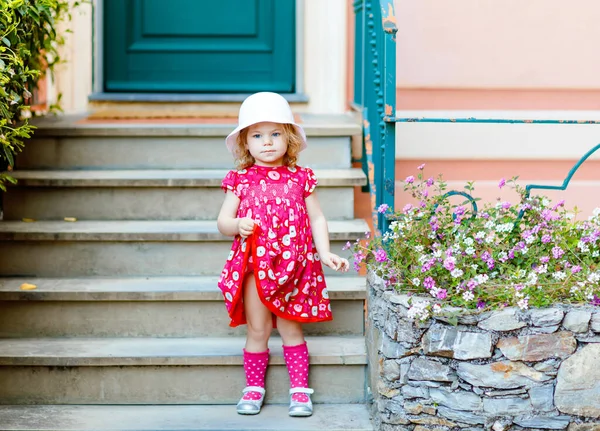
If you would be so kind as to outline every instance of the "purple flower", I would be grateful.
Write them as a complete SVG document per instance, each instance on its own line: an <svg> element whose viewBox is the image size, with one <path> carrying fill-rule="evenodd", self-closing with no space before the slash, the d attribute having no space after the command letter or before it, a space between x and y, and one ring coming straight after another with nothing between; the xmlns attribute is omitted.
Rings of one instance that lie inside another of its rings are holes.
<svg viewBox="0 0 600 431"><path fill-rule="evenodd" d="M415 178L415 177L411 175L412 176L408 176L405 180L406 183L411 184L414 182Z"/></svg>
<svg viewBox="0 0 600 431"><path fill-rule="evenodd" d="M502 179L499 182L498 186L501 190L506 184L506 180L504 178L500 178Z"/></svg>
<svg viewBox="0 0 600 431"><path fill-rule="evenodd" d="M511 206L510 202L506 201L501 203L501 207L506 210L507 208L508 210Z"/></svg>
<svg viewBox="0 0 600 431"><path fill-rule="evenodd" d="M508 253L509 260L510 259L514 259L515 255L515 253L514 249L511 249Z"/></svg>
<svg viewBox="0 0 600 431"><path fill-rule="evenodd" d="M560 207L564 207L565 203L565 200L563 200L559 201L556 205L554 205L552 209L555 211Z"/></svg>
<svg viewBox="0 0 600 431"><path fill-rule="evenodd" d="M375 252L375 258L377 262L386 262L388 259L386 251L382 249L380 249Z"/></svg>
<svg viewBox="0 0 600 431"><path fill-rule="evenodd" d="M354 262L359 264L363 261L366 256L361 252L363 251L359 251L355 253L354 254L353 256Z"/></svg>
<svg viewBox="0 0 600 431"><path fill-rule="evenodd" d="M540 262L543 264L545 264L549 262L550 258L548 256L544 256L540 258Z"/></svg>
<svg viewBox="0 0 600 431"><path fill-rule="evenodd" d="M557 259L561 258L564 254L565 252L559 247L557 246L552 249L552 253L554 258Z"/></svg>
<svg viewBox="0 0 600 431"><path fill-rule="evenodd" d="M423 281L423 285L426 289L430 289L434 287L435 287L435 280L431 277L426 277Z"/></svg>
<svg viewBox="0 0 600 431"><path fill-rule="evenodd" d="M571 272L574 274L575 274L581 271L582 270L581 266L575 265L571 268Z"/></svg>
<svg viewBox="0 0 600 431"><path fill-rule="evenodd" d="M428 190L424 190L422 193L423 198L427 198L429 194Z"/></svg>
<svg viewBox="0 0 600 431"><path fill-rule="evenodd" d="M421 208L425 208L426 206L426 202L424 201L420 201L419 205Z"/></svg>
<svg viewBox="0 0 600 431"><path fill-rule="evenodd" d="M459 206L454 209L454 214L456 214L458 216L464 215L466 210L465 209L463 206Z"/></svg>
<svg viewBox="0 0 600 431"><path fill-rule="evenodd" d="M403 212L406 213L410 211L413 207L413 205L409 203L407 204L403 207Z"/></svg>
<svg viewBox="0 0 600 431"><path fill-rule="evenodd" d="M472 291L478 284L478 282L474 279L472 279L467 282L467 288Z"/></svg>
<svg viewBox="0 0 600 431"><path fill-rule="evenodd" d="M348 241L342 248L342 250L347 250L351 248L352 246L352 244Z"/></svg>
<svg viewBox="0 0 600 431"><path fill-rule="evenodd" d="M447 296L447 290L445 289L439 289L437 292L437 293L436 297L441 300L445 299Z"/></svg>
<svg viewBox="0 0 600 431"><path fill-rule="evenodd" d="M488 269L493 270L495 266L495 262L494 259L489 259L491 260L486 261L488 268Z"/></svg>
<svg viewBox="0 0 600 431"><path fill-rule="evenodd" d="M491 254L487 251L485 251L481 256L481 258L482 260L487 262L490 258L491 260Z"/></svg>
<svg viewBox="0 0 600 431"><path fill-rule="evenodd" d="M452 257L448 257L448 258L444 260L443 265L446 270L451 271L455 269L455 259Z"/></svg>
<svg viewBox="0 0 600 431"><path fill-rule="evenodd" d="M371 234L371 232L370 231L366 231L365 234L365 238L368 239L370 238Z"/></svg>
<svg viewBox="0 0 600 431"><path fill-rule="evenodd" d="M592 300L590 302L591 305L596 306L600 306L600 297L599 297L596 295L594 295Z"/></svg>
<svg viewBox="0 0 600 431"><path fill-rule="evenodd" d="M483 300L479 299L478 300L477 305L477 309L479 309L480 310L485 308L486 304Z"/></svg>
<svg viewBox="0 0 600 431"><path fill-rule="evenodd" d="M542 243L546 244L552 241L552 239L551 235L547 234L546 234L542 236Z"/></svg>
<svg viewBox="0 0 600 431"><path fill-rule="evenodd" d="M383 214L384 213L389 209L389 205L384 203L380 205L377 210L378 212Z"/></svg>
<svg viewBox="0 0 600 431"><path fill-rule="evenodd" d="M423 170L425 166L425 163L422 164L417 167L418 170Z"/></svg>
<svg viewBox="0 0 600 431"><path fill-rule="evenodd" d="M434 183L434 179L430 177L427 181L426 184L427 187L431 187Z"/></svg>

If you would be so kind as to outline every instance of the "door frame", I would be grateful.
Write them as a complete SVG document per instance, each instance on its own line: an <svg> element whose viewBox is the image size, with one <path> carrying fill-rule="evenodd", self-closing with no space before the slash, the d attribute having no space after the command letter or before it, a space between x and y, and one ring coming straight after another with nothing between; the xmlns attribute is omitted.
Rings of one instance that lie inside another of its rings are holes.
<svg viewBox="0 0 600 431"><path fill-rule="evenodd" d="M92 87L93 91L88 100L124 101L139 102L150 101L155 102L159 101L170 102L186 101L193 102L206 102L210 101L223 102L232 102L243 101L248 94L228 94L214 93L192 94L152 93L108 93L103 90L104 80L103 67L104 43L103 20L104 0L93 0L93 38L93 66ZM305 0L296 0L296 47L295 92L282 94L289 101L307 101L308 97L304 93L304 59L303 55L304 47Z"/></svg>

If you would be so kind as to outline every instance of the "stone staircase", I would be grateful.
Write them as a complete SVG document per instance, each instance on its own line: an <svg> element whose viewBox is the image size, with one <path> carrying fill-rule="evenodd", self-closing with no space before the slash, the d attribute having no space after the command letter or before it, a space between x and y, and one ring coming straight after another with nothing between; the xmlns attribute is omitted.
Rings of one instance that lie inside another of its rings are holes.
<svg viewBox="0 0 600 431"><path fill-rule="evenodd" d="M231 328L216 282L232 240L219 234L215 220L223 198L219 183L233 163L222 141L232 124L93 123L82 118L68 116L38 121L36 135L19 157L14 175L20 183L3 196L4 218L0 226L0 428L38 430L234 430L372 430L366 406L366 353L364 335L365 282L352 274L328 276L334 319L331 323L305 325L311 358L311 386L316 390L314 417L299 419L287 417L288 379L277 334L271 339L272 362L267 375L267 404L259 416L250 418L237 415L234 408L244 384L241 350L244 343L244 328ZM364 220L354 219L354 188L367 182L362 171L351 168L351 137L361 133L360 126L348 116L301 115L310 146L301 156L300 165L313 167L321 182L317 192L329 222L333 250L339 250L345 242L363 236L368 227ZM20 289L23 282L37 285L33 291Z"/></svg>

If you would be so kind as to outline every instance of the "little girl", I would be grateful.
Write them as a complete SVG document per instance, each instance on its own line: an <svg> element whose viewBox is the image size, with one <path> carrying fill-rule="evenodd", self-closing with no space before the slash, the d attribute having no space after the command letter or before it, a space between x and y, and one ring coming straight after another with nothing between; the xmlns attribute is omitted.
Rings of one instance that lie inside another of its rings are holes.
<svg viewBox="0 0 600 431"><path fill-rule="evenodd" d="M265 395L264 382L269 355L268 342L273 326L277 328L283 340L283 352L291 383L289 416L311 416L312 410L311 395L314 391L308 387L308 352L302 329L301 323L327 321L333 319L322 268L322 263L337 271L348 271L348 261L330 252L327 223L314 192L317 181L312 169L296 166L298 153L307 147L305 131L295 122L289 105L283 97L275 93L261 92L250 96L244 101L239 111L238 126L226 139L227 148L234 154L238 171L229 171L222 183L226 196L218 217L218 228L222 234L235 237L232 247L218 284L224 296L232 327L247 323L247 340L243 351L246 386L237 407L238 414L259 414Z"/></svg>

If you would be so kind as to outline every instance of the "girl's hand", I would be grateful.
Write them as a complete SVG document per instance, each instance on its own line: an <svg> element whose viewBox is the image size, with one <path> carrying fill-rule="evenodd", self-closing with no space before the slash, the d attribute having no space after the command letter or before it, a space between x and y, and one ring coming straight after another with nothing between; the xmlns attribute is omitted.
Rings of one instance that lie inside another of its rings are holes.
<svg viewBox="0 0 600 431"><path fill-rule="evenodd" d="M255 224L254 220L248 217L244 217L246 218L239 218L238 221L238 230L239 234L242 238L246 238L250 236L253 232L254 230Z"/></svg>
<svg viewBox="0 0 600 431"><path fill-rule="evenodd" d="M336 271L340 271L344 272L348 271L349 267L349 263L347 259L342 258L335 254L330 252L320 256L322 263Z"/></svg>

